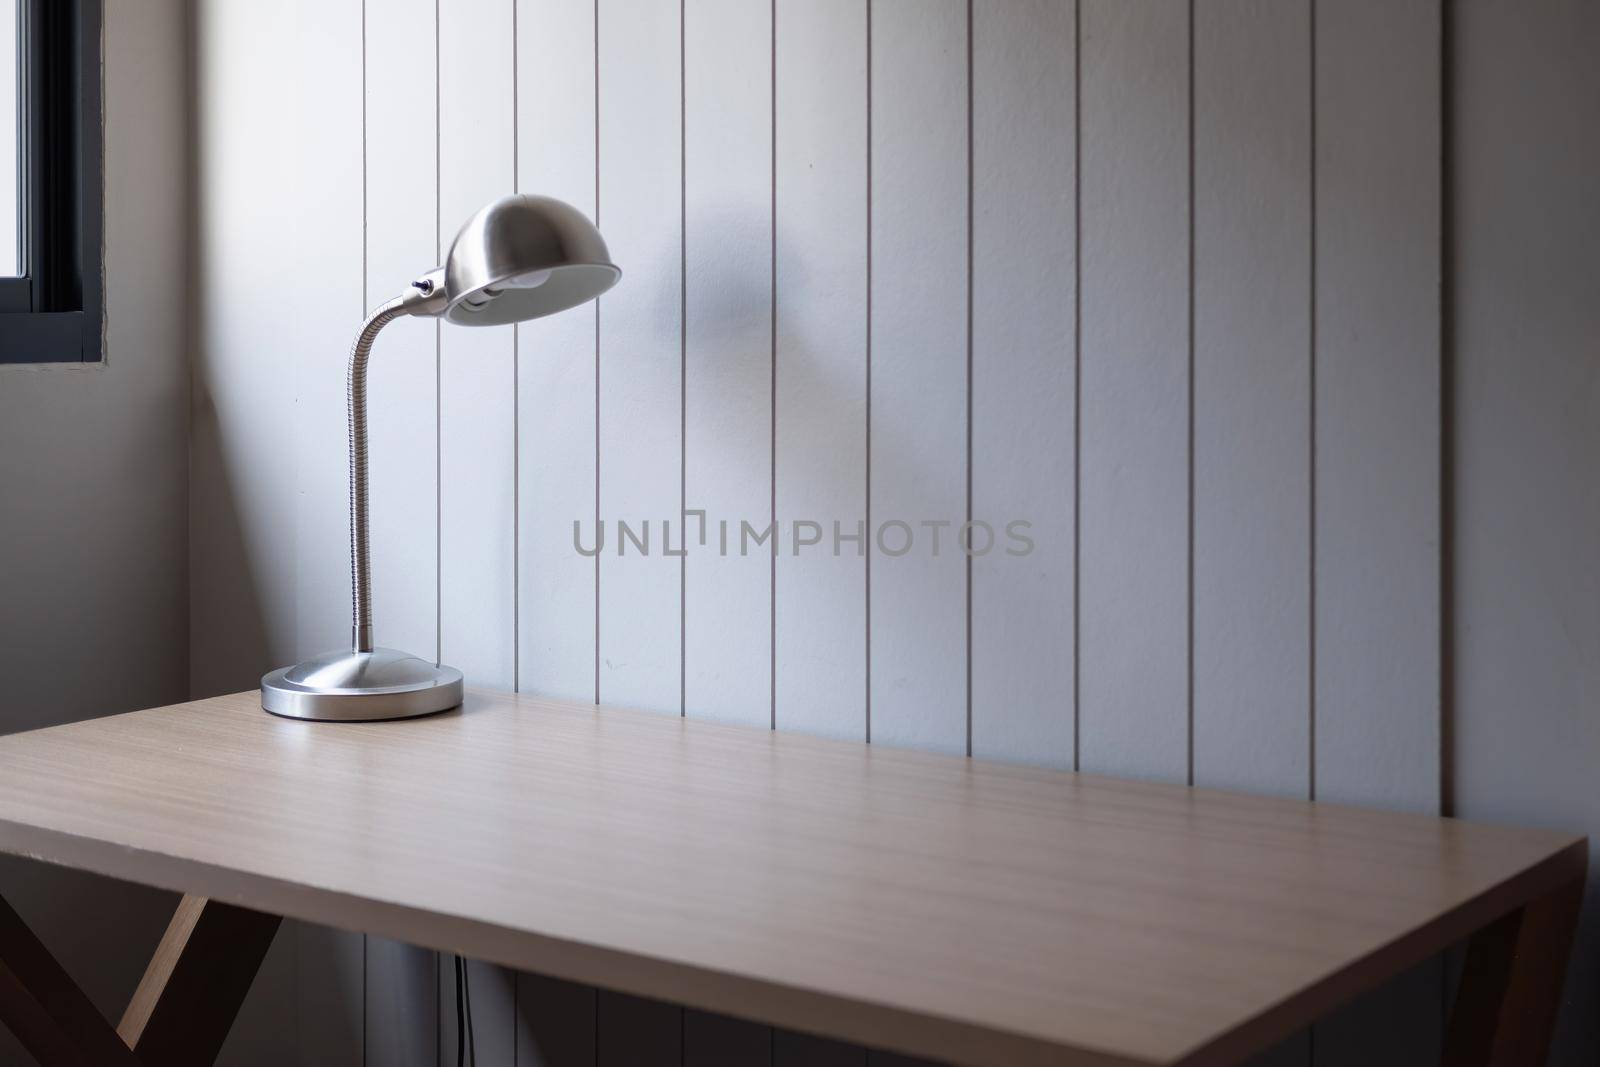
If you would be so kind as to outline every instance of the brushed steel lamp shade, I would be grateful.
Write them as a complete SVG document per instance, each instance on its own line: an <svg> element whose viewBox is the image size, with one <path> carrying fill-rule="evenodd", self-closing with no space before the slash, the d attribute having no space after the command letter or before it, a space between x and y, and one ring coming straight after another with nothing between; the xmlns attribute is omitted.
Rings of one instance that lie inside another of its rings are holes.
<svg viewBox="0 0 1600 1067"><path fill-rule="evenodd" d="M620 276L598 231L583 214L560 200L539 196L512 196L484 206L464 224L453 243L444 268L448 304L443 316L450 323L472 326L502 325L546 316L585 303L612 287Z"/></svg>
<svg viewBox="0 0 1600 1067"><path fill-rule="evenodd" d="M504 325L557 313L598 297L621 278L598 231L581 212L554 198L516 194L491 203L472 216L459 231L443 265L418 278L403 293L374 310L358 332L348 363L347 398L349 437L352 645L267 674L262 679L262 707L279 716L322 721L368 721L406 718L448 710L462 703L464 678L460 670L392 649L373 646L368 524L367 367L376 336L390 321L407 316L441 317L447 322L468 326Z"/></svg>

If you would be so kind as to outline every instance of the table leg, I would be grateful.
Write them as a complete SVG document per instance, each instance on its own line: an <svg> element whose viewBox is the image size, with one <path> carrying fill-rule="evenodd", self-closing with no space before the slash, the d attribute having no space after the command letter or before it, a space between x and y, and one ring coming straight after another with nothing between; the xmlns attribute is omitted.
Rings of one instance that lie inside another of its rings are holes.
<svg viewBox="0 0 1600 1067"><path fill-rule="evenodd" d="M194 896L183 896L118 1027L112 1027L12 908L0 898L0 1023L9 1028L43 1067L137 1067L141 1064L184 1067L213 1064L279 924L281 918Z"/></svg>
<svg viewBox="0 0 1600 1067"><path fill-rule="evenodd" d="M1470 939L1456 999L1452 1009L1443 1058L1446 1067L1536 1067L1546 1061L1583 893L1587 860L1585 852L1575 875L1552 891L1482 929Z"/></svg>
<svg viewBox="0 0 1600 1067"><path fill-rule="evenodd" d="M43 1067L137 1067L137 1058L76 984L6 901L0 898L0 1020Z"/></svg>
<svg viewBox="0 0 1600 1067"><path fill-rule="evenodd" d="M186 1067L212 1064L218 1054L281 921L279 917L188 894L181 901L116 1031L143 1063Z"/></svg>

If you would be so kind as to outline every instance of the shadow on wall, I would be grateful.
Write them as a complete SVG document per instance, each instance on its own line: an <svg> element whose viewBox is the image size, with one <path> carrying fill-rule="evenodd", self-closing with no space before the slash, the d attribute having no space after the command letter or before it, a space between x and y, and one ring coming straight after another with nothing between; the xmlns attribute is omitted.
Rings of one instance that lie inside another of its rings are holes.
<svg viewBox="0 0 1600 1067"><path fill-rule="evenodd" d="M191 432L190 519L191 574L206 576L204 595L191 594L190 698L197 699L257 687L261 675L288 656L288 648L274 648L270 641L246 527L224 451L214 399L198 375L194 385Z"/></svg>
<svg viewBox="0 0 1600 1067"><path fill-rule="evenodd" d="M775 304L769 273L745 271L736 257L719 257L689 273L685 280L695 302L686 330L686 367L690 380L707 381L729 408L749 400L767 428L771 439L752 449L748 440L724 439L727 451L718 457L717 476L721 482L769 481L771 471L768 444L776 444L779 480L794 480L807 493L849 476L861 483L846 487L860 496L862 511L837 517L852 522L865 514L864 454L850 470L817 463L814 457L833 451L833 445L810 447L830 425L863 434L863 449L867 428L868 366L866 358L866 319L860 321L860 357L847 360L831 358L799 332L780 300ZM897 442L882 433L872 438L872 469L890 468L913 484L902 493L922 500L934 494L949 476L933 459L893 449ZM785 292L804 291L807 305L828 304L827 280L809 276L801 257L782 258L786 235L780 230L774 235L780 254L778 266ZM758 233L765 248L770 231L767 216L720 213L691 220L691 240L696 234L743 235ZM769 421L778 404L772 402L771 390L780 392L785 417L796 411L815 418L815 433L797 445L781 438ZM678 343L679 310L665 288L654 307L653 320L671 327L660 339ZM679 270L676 251L655 261L650 277L669 276ZM704 419L716 425L728 410L696 410L691 406L685 413L686 422ZM859 306L859 294L840 296L840 304ZM695 508L692 454L688 506ZM817 516L779 515L781 521ZM739 518L763 519L765 514Z"/></svg>
<svg viewBox="0 0 1600 1067"><path fill-rule="evenodd" d="M265 523L252 524L245 498L238 492L215 401L202 374L195 375L191 419L190 573L204 576L205 587L191 593L190 697L194 699L257 688L262 673L293 658L292 608L279 610L277 627L272 627L267 602L293 603L293 570L275 564L295 550L256 531L270 529ZM362 1043L362 936L289 920L282 924L222 1049L218 1062L239 1067L306 1061L306 1049L337 1050L333 1061L356 1061ZM256 480L281 486L281 468L262 473L292 453L285 447L270 456L252 457ZM281 589L264 588L260 574L290 575ZM282 493L267 497L263 507L298 496Z"/></svg>

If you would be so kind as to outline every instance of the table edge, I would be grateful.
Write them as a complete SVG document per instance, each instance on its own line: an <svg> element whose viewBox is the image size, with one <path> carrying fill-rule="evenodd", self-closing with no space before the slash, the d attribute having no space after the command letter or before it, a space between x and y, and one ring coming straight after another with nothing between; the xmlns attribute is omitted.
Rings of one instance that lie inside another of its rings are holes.
<svg viewBox="0 0 1600 1067"><path fill-rule="evenodd" d="M0 818L0 852L174 892L198 895L246 908L357 933L369 934L529 972L887 1050L965 1067L1003 1063L1026 1067L1164 1067L1163 1062L1063 1043L1048 1038L783 983L768 979L520 929L208 863Z"/></svg>
<svg viewBox="0 0 1600 1067"><path fill-rule="evenodd" d="M1342 1005L1466 939L1470 935L1515 910L1586 874L1588 862L1588 837L1578 834L1540 861L1342 967L1249 1020L1177 1058L1171 1067L1227 1067L1263 1050Z"/></svg>

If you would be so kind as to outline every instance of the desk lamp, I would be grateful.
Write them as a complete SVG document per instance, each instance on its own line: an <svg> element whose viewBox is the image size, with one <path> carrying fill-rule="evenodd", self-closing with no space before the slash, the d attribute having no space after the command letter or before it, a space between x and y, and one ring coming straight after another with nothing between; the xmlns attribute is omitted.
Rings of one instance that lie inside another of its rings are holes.
<svg viewBox="0 0 1600 1067"><path fill-rule="evenodd" d="M516 194L487 205L468 220L454 239L444 265L421 276L398 296L374 310L359 331L349 357L347 387L352 608L352 645L264 675L262 682L262 707L277 715L308 720L365 721L408 718L456 708L463 700L462 671L396 650L374 646L371 612L368 507L367 364L376 336L388 323L405 316L443 317L446 322L467 326L501 325L538 318L583 304L611 288L621 276L598 230L577 209L552 198Z"/></svg>

